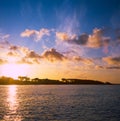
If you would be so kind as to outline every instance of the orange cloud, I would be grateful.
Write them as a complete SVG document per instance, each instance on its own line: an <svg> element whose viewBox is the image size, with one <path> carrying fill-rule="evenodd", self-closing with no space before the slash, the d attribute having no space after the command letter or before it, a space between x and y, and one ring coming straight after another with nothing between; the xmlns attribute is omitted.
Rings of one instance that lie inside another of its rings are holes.
<svg viewBox="0 0 120 121"><path fill-rule="evenodd" d="M20 56L17 52L13 52L11 51L7 53L8 56L19 57Z"/></svg>
<svg viewBox="0 0 120 121"><path fill-rule="evenodd" d="M46 50L42 55L42 57L46 59L51 62L59 61L63 61L66 60L66 57L60 53L58 52L53 48L49 50Z"/></svg>
<svg viewBox="0 0 120 121"><path fill-rule="evenodd" d="M7 63L7 60L0 59L0 65Z"/></svg>
<svg viewBox="0 0 120 121"><path fill-rule="evenodd" d="M21 64L40 64L40 59L36 58L30 58L22 57L24 58L20 58L17 62L16 60L16 63Z"/></svg>
<svg viewBox="0 0 120 121"><path fill-rule="evenodd" d="M95 28L93 31L93 33L89 35L85 33L84 33L80 35L74 35L76 34L70 35L64 32L56 32L56 37L57 39L62 41L65 42L72 44L74 44L84 46L91 48L97 48L104 47L104 50L102 50L106 53L108 52L108 48L110 40L110 37L104 37L104 31L103 29L99 29Z"/></svg>
<svg viewBox="0 0 120 121"><path fill-rule="evenodd" d="M84 33L78 36L74 34L72 35L68 35L67 33L61 32L56 32L56 35L57 39L62 41L67 42L71 44L85 45L87 44L88 39L88 35Z"/></svg>
<svg viewBox="0 0 120 121"><path fill-rule="evenodd" d="M119 70L120 68L120 66L109 66L111 67L106 67L106 69L112 69L117 70L115 69Z"/></svg>
<svg viewBox="0 0 120 121"><path fill-rule="evenodd" d="M1 59L0 62L1 64L8 63L12 63L10 62L14 63L25 64L23 63L32 64L39 64L40 62L41 56L37 53L35 51L31 50L28 48L27 47L14 45L9 43L9 44L3 41L4 42L0 42L0 47L2 48L0 48L2 51L0 54ZM4 61L3 58L6 58L7 60L8 61Z"/></svg>
<svg viewBox="0 0 120 121"><path fill-rule="evenodd" d="M64 32L56 32L56 36L58 40L59 39L63 41L68 41L70 38L68 34Z"/></svg>
<svg viewBox="0 0 120 121"><path fill-rule="evenodd" d="M88 42L89 40L88 45L88 46L94 48L94 47L97 48L101 46L102 46L102 42L100 41L102 41L102 37L103 31L102 29L95 29L94 28L93 33L94 34L90 35L89 36Z"/></svg>
<svg viewBox="0 0 120 121"><path fill-rule="evenodd" d="M94 48L98 48L103 46L107 47L109 44L110 38L109 37L105 37L103 36L104 30L103 29L99 29L96 28L93 30L93 34L91 35L89 35L88 42L88 47Z"/></svg>
<svg viewBox="0 0 120 121"><path fill-rule="evenodd" d="M33 30L26 29L25 31L21 33L21 36L24 37L29 37L35 34L36 32L37 31Z"/></svg>
<svg viewBox="0 0 120 121"><path fill-rule="evenodd" d="M115 70L119 70L120 68L120 66L103 66L97 65L96 64L95 69L108 69Z"/></svg>
<svg viewBox="0 0 120 121"><path fill-rule="evenodd" d="M46 35L47 36L51 35L50 34L50 30L43 28L39 30L40 31L27 29L25 31L21 33L21 37L32 37L36 40L34 41L38 41L42 39L42 37Z"/></svg>
<svg viewBox="0 0 120 121"><path fill-rule="evenodd" d="M41 58L41 56L34 51L32 50L31 50L27 53L26 58Z"/></svg>
<svg viewBox="0 0 120 121"><path fill-rule="evenodd" d="M24 57L18 62L22 63L33 64L37 63L35 64L40 64L40 59L42 58L41 55L32 50L31 50L29 51L28 51Z"/></svg>
<svg viewBox="0 0 120 121"><path fill-rule="evenodd" d="M103 60L104 61L111 65L120 65L120 56L116 57L112 57L108 56L110 57L104 57Z"/></svg>
<svg viewBox="0 0 120 121"><path fill-rule="evenodd" d="M90 65L94 64L93 60L88 58L83 58L79 56L74 56L73 59L73 61L85 63L84 64Z"/></svg>
<svg viewBox="0 0 120 121"><path fill-rule="evenodd" d="M96 64L95 69L105 69L105 67L103 66L97 65Z"/></svg>
<svg viewBox="0 0 120 121"><path fill-rule="evenodd" d="M8 48L11 50L15 51L19 49L19 47L14 45L12 45Z"/></svg>

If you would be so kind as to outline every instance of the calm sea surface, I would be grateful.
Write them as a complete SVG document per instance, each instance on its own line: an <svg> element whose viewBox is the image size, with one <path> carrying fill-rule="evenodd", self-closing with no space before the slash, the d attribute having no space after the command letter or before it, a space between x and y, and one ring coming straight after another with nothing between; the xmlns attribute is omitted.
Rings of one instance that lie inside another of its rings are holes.
<svg viewBox="0 0 120 121"><path fill-rule="evenodd" d="M98 85L73 85L75 86L69 85L52 85L20 86L16 85L6 86L2 86L1 84L0 89L0 121L120 121L120 86L118 85Z"/></svg>

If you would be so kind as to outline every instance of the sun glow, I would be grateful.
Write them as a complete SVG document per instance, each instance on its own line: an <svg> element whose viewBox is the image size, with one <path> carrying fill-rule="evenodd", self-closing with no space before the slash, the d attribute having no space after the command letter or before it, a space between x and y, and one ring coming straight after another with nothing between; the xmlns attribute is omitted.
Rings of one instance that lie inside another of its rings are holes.
<svg viewBox="0 0 120 121"><path fill-rule="evenodd" d="M29 71L28 70L28 66L24 64L25 65L15 64L6 64L2 66L2 70L1 75L11 77L15 79L19 76L26 76Z"/></svg>

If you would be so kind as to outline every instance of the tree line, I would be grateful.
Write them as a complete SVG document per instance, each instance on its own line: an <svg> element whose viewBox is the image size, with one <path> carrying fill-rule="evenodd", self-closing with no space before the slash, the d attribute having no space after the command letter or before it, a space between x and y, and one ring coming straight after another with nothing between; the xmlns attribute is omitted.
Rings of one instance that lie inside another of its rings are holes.
<svg viewBox="0 0 120 121"><path fill-rule="evenodd" d="M70 85L70 84L74 85L85 84L92 84L90 85L94 84L97 85L112 84L109 82L104 82L106 83L99 81L93 80L79 79L69 79L63 78L60 80L47 79L46 77L46 79L42 79L36 78L30 79L29 77L25 76L20 76L16 79L14 79L10 77L7 77L4 76L0 77L0 85L9 85L13 84L20 85L34 85L32 84L37 85L43 84L47 85L52 84L58 85L56 84L65 84Z"/></svg>

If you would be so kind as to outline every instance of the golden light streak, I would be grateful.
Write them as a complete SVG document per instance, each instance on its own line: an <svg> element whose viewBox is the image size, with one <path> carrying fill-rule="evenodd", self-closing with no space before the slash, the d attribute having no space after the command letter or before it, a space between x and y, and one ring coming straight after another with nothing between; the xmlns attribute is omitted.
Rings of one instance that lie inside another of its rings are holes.
<svg viewBox="0 0 120 121"><path fill-rule="evenodd" d="M9 86L8 87L7 102L8 109L9 109L7 114L5 115L4 116L4 120L9 121L21 121L22 119L23 118L19 115L15 115L17 114L17 112L19 105L17 94L17 86L15 85L11 85Z"/></svg>

